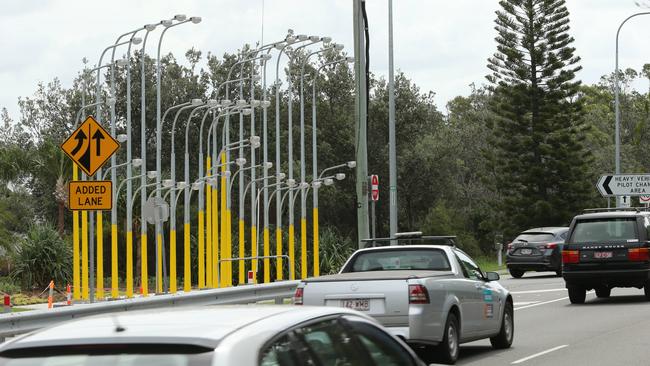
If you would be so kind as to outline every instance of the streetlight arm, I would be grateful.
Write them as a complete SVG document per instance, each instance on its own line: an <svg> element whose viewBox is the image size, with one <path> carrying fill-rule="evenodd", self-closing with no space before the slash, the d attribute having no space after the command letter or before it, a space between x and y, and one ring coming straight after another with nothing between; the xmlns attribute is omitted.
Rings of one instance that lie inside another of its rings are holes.
<svg viewBox="0 0 650 366"><path fill-rule="evenodd" d="M322 176L328 171L329 171L341 168L347 166L347 164L343 163L345 164L340 164L335 166L329 167L323 170L319 175L318 180L321 180Z"/></svg>

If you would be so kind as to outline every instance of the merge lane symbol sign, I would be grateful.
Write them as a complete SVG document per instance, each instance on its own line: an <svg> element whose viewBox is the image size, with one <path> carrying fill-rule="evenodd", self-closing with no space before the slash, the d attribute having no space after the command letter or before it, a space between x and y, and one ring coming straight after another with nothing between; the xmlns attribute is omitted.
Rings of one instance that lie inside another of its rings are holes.
<svg viewBox="0 0 650 366"><path fill-rule="evenodd" d="M618 175L605 175L601 176L597 184L597 188L603 197L626 196L638 196L650 194L650 174L622 174Z"/></svg>
<svg viewBox="0 0 650 366"><path fill-rule="evenodd" d="M69 185L69 206L70 210L112 210L112 181L71 181Z"/></svg>
<svg viewBox="0 0 650 366"><path fill-rule="evenodd" d="M101 168L112 155L116 152L120 145L92 116L89 116L68 138L61 146L62 150L89 176L94 175L97 170Z"/></svg>

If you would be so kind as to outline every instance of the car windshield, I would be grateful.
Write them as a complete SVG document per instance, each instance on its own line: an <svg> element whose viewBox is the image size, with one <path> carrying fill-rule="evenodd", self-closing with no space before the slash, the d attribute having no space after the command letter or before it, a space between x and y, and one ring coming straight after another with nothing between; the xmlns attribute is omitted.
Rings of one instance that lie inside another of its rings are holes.
<svg viewBox="0 0 650 366"><path fill-rule="evenodd" d="M609 241L621 241L638 240L636 229L636 218L607 218L605 219L600 219L582 220L577 222L573 231L571 242L578 243L598 242Z"/></svg>
<svg viewBox="0 0 650 366"><path fill-rule="evenodd" d="M353 260L347 272L381 271L388 270L450 270L450 264L444 251L439 249L404 249L400 250L377 250L360 253Z"/></svg>
<svg viewBox="0 0 650 366"><path fill-rule="evenodd" d="M553 240L555 236L551 233L543 233L539 232L541 233L523 233L516 237L513 241L514 242L548 242Z"/></svg>

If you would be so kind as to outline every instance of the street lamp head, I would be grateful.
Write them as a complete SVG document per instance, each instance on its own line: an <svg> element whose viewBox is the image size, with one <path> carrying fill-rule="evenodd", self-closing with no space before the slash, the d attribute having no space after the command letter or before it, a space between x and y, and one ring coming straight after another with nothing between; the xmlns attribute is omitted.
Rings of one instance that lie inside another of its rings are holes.
<svg viewBox="0 0 650 366"><path fill-rule="evenodd" d="M231 171L229 170L227 170L223 173L226 178L230 178L231 176Z"/></svg>
<svg viewBox="0 0 650 366"><path fill-rule="evenodd" d="M217 100L211 99L207 102L208 107L212 108L219 107L220 105L220 104Z"/></svg>
<svg viewBox="0 0 650 366"><path fill-rule="evenodd" d="M207 181L208 184L212 186L214 186L218 183L218 179L216 178L208 178Z"/></svg>
<svg viewBox="0 0 650 366"><path fill-rule="evenodd" d="M273 167L273 163L271 162L268 162L264 163L264 168L269 169L271 169Z"/></svg>
<svg viewBox="0 0 650 366"><path fill-rule="evenodd" d="M173 23L173 20L169 20L169 19L167 20L163 20L162 19L161 24L166 27L170 27Z"/></svg>
<svg viewBox="0 0 650 366"><path fill-rule="evenodd" d="M193 99L191 100L191 104L192 106L196 106L202 104L203 102L202 100L197 98L198 99Z"/></svg>
<svg viewBox="0 0 650 366"><path fill-rule="evenodd" d="M184 21L188 18L187 17L185 14L178 14L173 17L173 20L180 21L178 22Z"/></svg>
<svg viewBox="0 0 650 366"><path fill-rule="evenodd" d="M197 191L202 187L203 183L202 181L199 181L192 183L191 189L195 191Z"/></svg>
<svg viewBox="0 0 650 366"><path fill-rule="evenodd" d="M243 115L247 116L252 114L252 108L246 108L242 110Z"/></svg>
<svg viewBox="0 0 650 366"><path fill-rule="evenodd" d="M300 189L305 189L309 188L309 183L305 182L301 182L299 186Z"/></svg>
<svg viewBox="0 0 650 366"><path fill-rule="evenodd" d="M197 24L201 22L202 20L202 18L201 17L193 16L195 17L191 17L190 20L193 24Z"/></svg>
<svg viewBox="0 0 650 366"><path fill-rule="evenodd" d="M117 140L119 143L123 143L127 141L128 140L128 136L125 134L118 134L117 136Z"/></svg>
<svg viewBox="0 0 650 366"><path fill-rule="evenodd" d="M340 181L345 179L346 178L346 174L344 173L337 173L335 176L336 179Z"/></svg>
<svg viewBox="0 0 650 366"><path fill-rule="evenodd" d="M227 107L231 105L232 103L232 101L228 99L223 99L220 101L220 105L223 107Z"/></svg>
<svg viewBox="0 0 650 366"><path fill-rule="evenodd" d="M244 107L244 106L248 105L248 102L244 99L238 99L236 102L236 106L240 107Z"/></svg>
<svg viewBox="0 0 650 366"><path fill-rule="evenodd" d="M252 144L250 145L259 144L261 140L259 136L255 135L249 138L249 142Z"/></svg>
<svg viewBox="0 0 650 366"><path fill-rule="evenodd" d="M344 45L342 44L335 44L334 46L335 50L340 51L344 49Z"/></svg>
<svg viewBox="0 0 650 366"><path fill-rule="evenodd" d="M135 45L139 45L138 44L142 43L142 38L138 37L134 37L131 39L131 43Z"/></svg>
<svg viewBox="0 0 650 366"><path fill-rule="evenodd" d="M118 66L126 66L128 63L128 59L124 58L120 59L115 60L115 65Z"/></svg>
<svg viewBox="0 0 650 366"><path fill-rule="evenodd" d="M143 28L147 31L149 32L154 31L158 24L146 24Z"/></svg>
<svg viewBox="0 0 650 366"><path fill-rule="evenodd" d="M293 188L296 184L296 183L295 179L288 179L286 182L286 184L288 187ZM282 173L281 173L279 174L284 174Z"/></svg>
<svg viewBox="0 0 650 366"><path fill-rule="evenodd" d="M347 167L351 169L356 167L356 161L349 161L346 163Z"/></svg>
<svg viewBox="0 0 650 366"><path fill-rule="evenodd" d="M184 189L189 186L188 185L185 181L184 181L177 182L177 186L176 184L177 189Z"/></svg>
<svg viewBox="0 0 650 366"><path fill-rule="evenodd" d="M135 166L136 168L141 166L143 162L143 160L139 158L134 158L136 159L132 159L131 164L134 168Z"/></svg>
<svg viewBox="0 0 650 366"><path fill-rule="evenodd" d="M261 102L261 104L262 108L266 108L270 107L271 103L269 100L265 100Z"/></svg>
<svg viewBox="0 0 650 366"><path fill-rule="evenodd" d="M312 183L312 187L315 189L317 189L321 187L322 183L321 181L315 181Z"/></svg>
<svg viewBox="0 0 650 366"><path fill-rule="evenodd" d="M305 41L309 39L309 36L303 34L299 34L297 37L299 41Z"/></svg>
<svg viewBox="0 0 650 366"><path fill-rule="evenodd" d="M147 171L147 177L150 179L154 179L158 176L158 172L156 171Z"/></svg>
<svg viewBox="0 0 650 366"><path fill-rule="evenodd" d="M325 45L329 44L332 40L332 39L333 38L325 36L327 37L322 37L321 40Z"/></svg>
<svg viewBox="0 0 650 366"><path fill-rule="evenodd" d="M280 172L277 176L277 180L279 181L283 181L286 177L286 174L282 172ZM294 183L295 185L295 181L294 179Z"/></svg>
<svg viewBox="0 0 650 366"><path fill-rule="evenodd" d="M278 50L282 48L283 46L284 48L285 43L283 42L278 42L280 43L275 43L273 47Z"/></svg>
<svg viewBox="0 0 650 366"><path fill-rule="evenodd" d="M264 54L261 59L264 61L269 61L272 57L272 55L268 53L266 54Z"/></svg>
<svg viewBox="0 0 650 366"><path fill-rule="evenodd" d="M311 36L309 36L309 40L313 42L317 42L321 40L321 37L313 35Z"/></svg>
<svg viewBox="0 0 650 366"><path fill-rule="evenodd" d="M346 57L346 62L350 63L354 63L355 62L355 58L353 57Z"/></svg>
<svg viewBox="0 0 650 366"><path fill-rule="evenodd" d="M334 184L334 180L331 178L326 178L325 180L324 178L323 184L326 186L330 186Z"/></svg>
<svg viewBox="0 0 650 366"><path fill-rule="evenodd" d="M287 37L285 40L286 43L288 44L292 44L296 42L297 41L296 37L295 37L292 35L288 36Z"/></svg>
<svg viewBox="0 0 650 366"><path fill-rule="evenodd" d="M162 186L165 188L170 188L174 186L174 181L171 179L166 179L162 181Z"/></svg>
<svg viewBox="0 0 650 366"><path fill-rule="evenodd" d="M246 158L238 158L235 160L235 164L240 167L240 168L244 166L247 162Z"/></svg>
<svg viewBox="0 0 650 366"><path fill-rule="evenodd" d="M116 104L116 98L114 97L109 97L108 99L107 97L107 101L108 105L112 105L111 106Z"/></svg>
<svg viewBox="0 0 650 366"><path fill-rule="evenodd" d="M254 107L255 108L260 106L261 104L262 103L258 100L252 99L250 102L251 107Z"/></svg>

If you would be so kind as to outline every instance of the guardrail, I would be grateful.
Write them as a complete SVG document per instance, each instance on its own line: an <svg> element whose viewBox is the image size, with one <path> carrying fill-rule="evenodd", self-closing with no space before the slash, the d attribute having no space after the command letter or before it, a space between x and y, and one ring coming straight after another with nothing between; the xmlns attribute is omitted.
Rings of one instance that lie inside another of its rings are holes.
<svg viewBox="0 0 650 366"><path fill-rule="evenodd" d="M272 300L277 304L282 304L283 300L292 296L299 281L282 281L267 284L247 285L218 289L200 290L187 293L168 294L140 298L136 298L89 304L79 304L69 307L63 307L46 310L38 310L0 315L0 341L7 337L11 337L42 328L51 326L61 322L82 317L107 313L171 307L215 305L236 304L244 304Z"/></svg>

